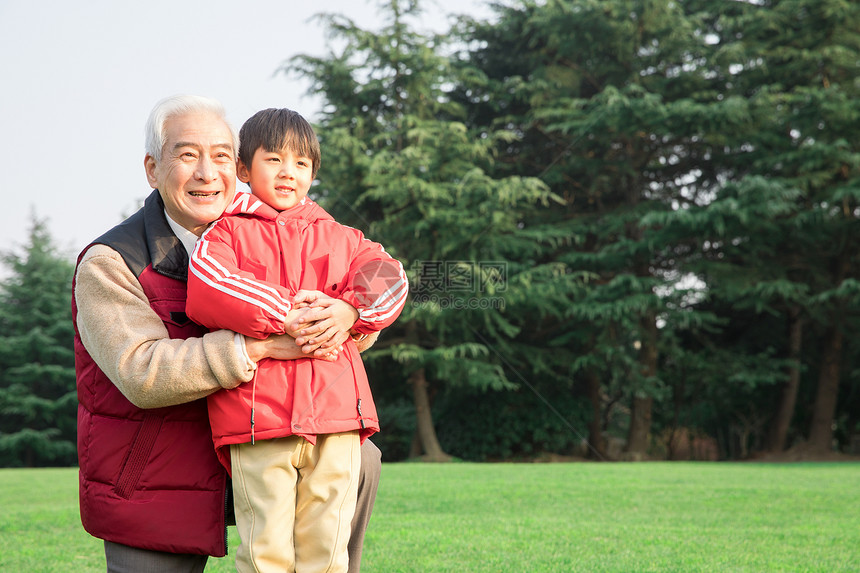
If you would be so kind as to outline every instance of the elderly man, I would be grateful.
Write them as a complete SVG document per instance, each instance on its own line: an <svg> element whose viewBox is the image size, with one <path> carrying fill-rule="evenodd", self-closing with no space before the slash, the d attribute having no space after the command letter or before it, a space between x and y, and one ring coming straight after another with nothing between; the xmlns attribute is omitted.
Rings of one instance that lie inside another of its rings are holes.
<svg viewBox="0 0 860 573"><path fill-rule="evenodd" d="M138 212L97 239L80 254L76 271L73 302L78 399L78 441L81 521L89 533L104 540L108 572L203 572L208 556L226 555L226 526L232 509L228 476L214 454L204 397L212 393L250 381L259 359L293 359L307 356L295 340L286 335L257 340L224 330L209 333L186 318L185 307L188 255L199 235L223 212L235 194L236 137L218 101L194 96L177 96L157 103L147 123L145 173L153 191ZM380 471L380 451L368 441L363 448L359 499L350 542L350 571L359 571L362 541L375 497ZM314 309L308 319L330 326L335 320L338 306ZM306 345L304 351L315 352L319 343ZM373 340L360 343L363 351Z"/></svg>

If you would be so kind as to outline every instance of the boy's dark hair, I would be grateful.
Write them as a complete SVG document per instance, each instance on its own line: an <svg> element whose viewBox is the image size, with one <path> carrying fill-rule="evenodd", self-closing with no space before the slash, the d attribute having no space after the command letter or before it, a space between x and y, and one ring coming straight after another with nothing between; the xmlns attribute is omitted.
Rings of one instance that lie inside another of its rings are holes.
<svg viewBox="0 0 860 573"><path fill-rule="evenodd" d="M313 177L315 178L319 168L321 159L320 145L312 126L298 112L285 108L280 109L270 108L256 113L246 121L240 129L238 158L246 165L250 167L254 155L259 148L269 152L278 152L287 149L313 160Z"/></svg>

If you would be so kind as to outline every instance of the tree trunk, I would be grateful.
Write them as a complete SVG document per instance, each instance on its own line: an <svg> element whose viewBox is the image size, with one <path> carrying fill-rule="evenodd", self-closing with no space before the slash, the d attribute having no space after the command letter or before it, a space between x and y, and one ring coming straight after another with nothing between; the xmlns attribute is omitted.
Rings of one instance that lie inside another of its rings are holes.
<svg viewBox="0 0 860 573"><path fill-rule="evenodd" d="M778 407L769 430L767 450L774 453L778 453L786 450L787 437L796 404L800 381L801 350L802 344L802 324L799 307L793 306L788 313L789 363L787 370L788 379L782 386Z"/></svg>
<svg viewBox="0 0 860 573"><path fill-rule="evenodd" d="M680 372L679 381L673 388L673 412L671 430L667 443L667 460L675 460L678 455L681 455L678 448L682 436L689 436L688 428L680 428L680 415L684 404L686 389L686 377L683 367Z"/></svg>
<svg viewBox="0 0 860 573"><path fill-rule="evenodd" d="M590 447L587 453L589 458L606 459L606 454L603 437L602 412L602 402L600 394L600 380L594 370L589 368L585 373L585 377L589 399L591 403L592 416L589 426L589 431L588 442Z"/></svg>
<svg viewBox="0 0 860 573"><path fill-rule="evenodd" d="M631 414L627 445L625 450L629 458L636 460L643 459L647 454L652 417L653 397L637 395L632 400ZM657 349L656 344L657 330L655 317L649 312L641 321L643 333L639 358L640 362L642 375L647 378L656 376L657 370Z"/></svg>
<svg viewBox="0 0 860 573"><path fill-rule="evenodd" d="M815 452L830 452L832 448L833 431L832 427L836 408L840 379L840 364L842 356L843 333L839 319L835 320L833 325L829 327L824 340L825 347L822 356L822 363L820 368L816 396L813 408L813 412L808 443L808 448Z"/></svg>
<svg viewBox="0 0 860 573"><path fill-rule="evenodd" d="M411 442L408 458L412 459L419 458L421 455L423 450L418 430L414 432Z"/></svg>
<svg viewBox="0 0 860 573"><path fill-rule="evenodd" d="M635 396L632 401L630 424L628 435L628 439L625 451L628 455L629 459L638 460L644 459L647 453L648 445L648 438L650 431L653 402L653 398Z"/></svg>
<svg viewBox="0 0 860 573"><path fill-rule="evenodd" d="M427 382L424 368L419 368L410 374L409 379L413 392L417 423L417 432L424 454L421 458L425 461L436 462L443 462L450 461L451 457L443 451L437 437L433 423L429 397L427 389Z"/></svg>

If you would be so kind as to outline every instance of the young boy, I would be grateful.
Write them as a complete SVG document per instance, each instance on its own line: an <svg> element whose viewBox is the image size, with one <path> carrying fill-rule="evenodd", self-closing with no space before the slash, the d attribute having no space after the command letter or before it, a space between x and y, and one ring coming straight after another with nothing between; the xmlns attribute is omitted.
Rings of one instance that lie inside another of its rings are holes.
<svg viewBox="0 0 860 573"><path fill-rule="evenodd" d="M285 333L307 337L293 325L300 323L301 306L324 303L326 296L346 302L354 309L352 333L367 335L392 324L403 308L408 288L402 265L359 231L339 224L307 196L320 164L320 145L308 121L289 109L266 109L254 115L241 127L237 177L250 186L252 195L240 192L224 216L204 233L194 249L189 269L187 313L194 321L211 328L226 328L256 338ZM209 396L209 412L215 445L220 457L232 474L237 524L242 543L236 555L238 571L346 571L349 527L355 506L360 442L380 428L363 365L352 339L348 339L335 359L261 360L253 382Z"/></svg>

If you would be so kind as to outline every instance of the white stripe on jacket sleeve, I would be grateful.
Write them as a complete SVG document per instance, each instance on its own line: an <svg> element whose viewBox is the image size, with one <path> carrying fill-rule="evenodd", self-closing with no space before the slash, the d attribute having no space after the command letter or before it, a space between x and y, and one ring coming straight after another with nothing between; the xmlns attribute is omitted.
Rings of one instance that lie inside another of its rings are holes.
<svg viewBox="0 0 860 573"><path fill-rule="evenodd" d="M244 277L233 273L209 253L209 241L206 236L212 228L211 226L201 237L193 251L189 268L191 272L203 282L218 291L232 297L256 306L273 317L281 321L285 320L287 314L292 308L291 302L284 299L276 289L265 283Z"/></svg>
<svg viewBox="0 0 860 573"><path fill-rule="evenodd" d="M360 320L370 323L384 322L394 315L400 312L405 303L408 292L408 282L402 264L395 259L390 259L398 265L398 272L399 280L380 295L370 306L359 310L359 316Z"/></svg>

